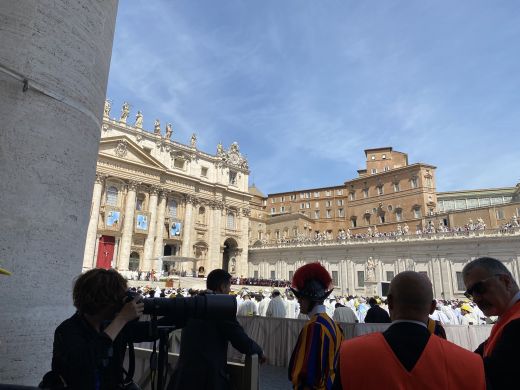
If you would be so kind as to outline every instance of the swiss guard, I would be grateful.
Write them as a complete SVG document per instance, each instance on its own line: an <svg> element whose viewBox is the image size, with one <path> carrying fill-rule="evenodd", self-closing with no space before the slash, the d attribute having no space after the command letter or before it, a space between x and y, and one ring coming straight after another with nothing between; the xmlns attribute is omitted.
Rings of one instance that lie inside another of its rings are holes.
<svg viewBox="0 0 520 390"><path fill-rule="evenodd" d="M304 326L299 335L297 343L291 357L289 365L289 378L295 390L306 389L331 390L334 381L340 346L343 339L343 334L340 327L327 315L324 300L333 292L332 279L329 273L319 262L304 265L295 271L292 281L291 288L300 305L300 312L308 315L309 320Z"/></svg>

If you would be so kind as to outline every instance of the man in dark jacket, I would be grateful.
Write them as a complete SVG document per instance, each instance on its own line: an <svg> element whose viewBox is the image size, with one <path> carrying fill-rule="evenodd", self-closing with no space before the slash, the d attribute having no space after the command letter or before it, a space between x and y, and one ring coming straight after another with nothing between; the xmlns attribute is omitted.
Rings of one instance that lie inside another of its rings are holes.
<svg viewBox="0 0 520 390"><path fill-rule="evenodd" d="M247 355L258 354L261 364L265 361L261 347L247 335L236 319L229 321L190 319L182 331L180 353L179 359L168 388L170 390L224 390L230 388L229 377L227 370L227 357L228 341L239 351ZM216 269L209 273L207 279L207 294L230 294L231 274L221 269Z"/></svg>
<svg viewBox="0 0 520 390"><path fill-rule="evenodd" d="M371 308L367 312L365 319L365 323L390 323L391 321L390 317L387 311L383 309L377 304L377 300L374 298L370 298L368 302Z"/></svg>

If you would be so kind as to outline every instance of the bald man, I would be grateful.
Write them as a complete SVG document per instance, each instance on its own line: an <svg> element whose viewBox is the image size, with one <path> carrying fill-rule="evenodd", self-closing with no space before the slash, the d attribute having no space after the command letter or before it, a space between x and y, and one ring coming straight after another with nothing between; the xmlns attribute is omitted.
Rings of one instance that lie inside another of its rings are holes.
<svg viewBox="0 0 520 390"><path fill-rule="evenodd" d="M434 311L436 304L434 300L431 283L426 277L415 272L407 271L397 275L391 282L388 297L388 305L392 322L390 327L383 333L374 333L342 342L336 378L335 389L382 389L388 390L409 389L420 389L485 390L484 370L482 362L478 355L455 345L430 333L427 328L428 316Z"/></svg>

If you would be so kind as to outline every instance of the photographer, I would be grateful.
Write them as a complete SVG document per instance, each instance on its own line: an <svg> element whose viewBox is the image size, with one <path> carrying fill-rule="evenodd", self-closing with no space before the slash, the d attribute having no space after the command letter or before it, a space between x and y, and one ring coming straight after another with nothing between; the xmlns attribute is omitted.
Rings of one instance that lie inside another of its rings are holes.
<svg viewBox="0 0 520 390"><path fill-rule="evenodd" d="M59 325L55 332L52 362L52 372L60 376L68 388L98 390L123 388L123 361L127 343L134 342L153 341L153 337L149 335L149 323L133 321L143 313L144 306L139 297L133 299L127 298L127 282L116 270L92 269L79 276L76 280L73 289L73 301L77 311L74 315ZM162 322L172 322L165 317Z"/></svg>

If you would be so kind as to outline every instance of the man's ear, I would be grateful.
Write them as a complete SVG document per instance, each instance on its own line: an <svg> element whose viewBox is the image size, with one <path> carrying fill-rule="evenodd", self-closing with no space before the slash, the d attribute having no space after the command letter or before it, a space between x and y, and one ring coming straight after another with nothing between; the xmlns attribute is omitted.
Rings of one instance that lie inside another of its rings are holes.
<svg viewBox="0 0 520 390"><path fill-rule="evenodd" d="M437 305L437 301L435 299L433 300L432 301L430 305L430 309L429 314L433 314L433 313L435 310Z"/></svg>

